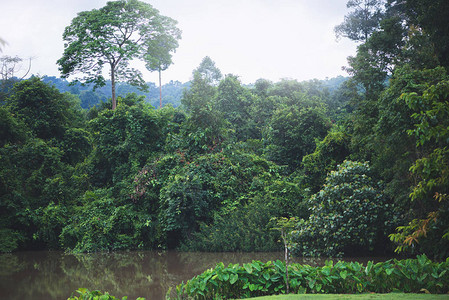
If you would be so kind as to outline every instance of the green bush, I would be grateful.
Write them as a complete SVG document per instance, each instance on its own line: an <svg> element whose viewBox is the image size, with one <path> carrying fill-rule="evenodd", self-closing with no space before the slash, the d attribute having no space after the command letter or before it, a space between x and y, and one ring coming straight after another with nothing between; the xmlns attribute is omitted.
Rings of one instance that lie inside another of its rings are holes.
<svg viewBox="0 0 449 300"><path fill-rule="evenodd" d="M58 197L62 200L65 194L49 195L47 192L53 180L61 174L67 166L61 163L62 152L58 149L50 146L42 140L38 139L29 139L26 143L18 145L10 145L0 148L0 228L9 230L15 234L7 236L20 236L20 244L17 239L6 239L15 242L8 245L16 245L25 248L32 246L33 241L32 237L36 232L38 224L36 224L35 216L37 211L46 206L52 201L51 197Z"/></svg>
<svg viewBox="0 0 449 300"><path fill-rule="evenodd" d="M290 291L297 294L306 293L331 293L335 294L352 293L363 293L414 292L447 293L449 289L449 258L444 262L433 262L423 255L415 259L391 260L374 264L371 260L365 265L357 262L345 262L339 261L335 264L331 261L327 261L323 267L314 267L307 265L295 264L289 265L289 281ZM228 299L245 298L286 293L285 274L285 263L279 261L263 263L258 261L242 265L232 264L226 267L220 262L214 269L210 269L186 282L179 284L176 288L176 299Z"/></svg>
<svg viewBox="0 0 449 300"><path fill-rule="evenodd" d="M181 151L166 155L148 164L135 176L130 197L136 209L158 217L154 219L159 243L173 248L182 245L183 250L229 251L265 251L278 249L278 235L270 230L268 222L272 216L306 216L307 211L303 204L303 194L298 184L278 175L281 169L274 164L256 155L243 152L241 149L229 146L222 151L193 157Z"/></svg>
<svg viewBox="0 0 449 300"><path fill-rule="evenodd" d="M162 133L162 128L167 124L160 124L163 123L157 112L149 105L144 102L142 97L130 93L127 97L120 99L116 110L103 110L93 119L89 121L88 127L92 134L94 150L91 153L90 161L91 169L90 174L92 183L99 187L114 186L134 175L137 171L143 167L148 159L155 152L160 150L165 138Z"/></svg>
<svg viewBox="0 0 449 300"><path fill-rule="evenodd" d="M198 232L194 233L183 245L182 250L207 251L242 251L246 252L255 251L276 251L281 249L280 236L278 232L272 230L270 219L273 217L282 217L305 216L308 210L304 207L302 191L299 186L294 182L290 182L286 179L277 177L261 177L255 178L251 184L251 197L247 203L243 205L222 213L215 213L211 224L201 223Z"/></svg>
<svg viewBox="0 0 449 300"><path fill-rule="evenodd" d="M275 111L264 133L264 138L268 143L266 149L266 154L269 159L280 165L286 165L290 171L293 171L301 166L301 163L304 156L313 152L316 146L315 139L321 140L325 137L330 127L330 122L325 116L325 109L316 104L316 107L307 107L299 108L295 106L285 106Z"/></svg>
<svg viewBox="0 0 449 300"><path fill-rule="evenodd" d="M32 235L34 240L43 244L46 246L46 249L60 249L59 240L59 236L64 226L67 225L67 220L69 215L69 211L66 206L60 204L56 204L52 202L47 205L49 206L37 208L34 212L34 222L37 226L36 232Z"/></svg>
<svg viewBox="0 0 449 300"><path fill-rule="evenodd" d="M216 214L212 224L201 223L198 232L193 233L191 237L181 246L181 250L194 251L221 252L242 251L246 252L255 251L276 251L281 249L281 245L278 242L279 238L279 234L271 229L269 222L272 215L267 203L263 203L263 198L249 203L242 207L233 210L223 215Z"/></svg>
<svg viewBox="0 0 449 300"><path fill-rule="evenodd" d="M60 242L63 248L76 252L90 252L131 249L146 248L153 246L153 226L150 216L135 211L131 204L119 205L111 196L110 190L106 190L98 189L98 190L86 192L82 200L82 205L74 208L73 214L70 218L67 225L63 228L60 237Z"/></svg>
<svg viewBox="0 0 449 300"><path fill-rule="evenodd" d="M325 255L330 256L337 256L345 253L358 254L375 251L376 246L383 249L380 245L392 228L393 212L383 195L379 185L371 177L368 163L345 161L337 170L330 173L322 190L311 197L309 201L311 214L307 220L300 220L296 229L292 233L294 243L293 252L298 255L311 256Z"/></svg>
<svg viewBox="0 0 449 300"><path fill-rule="evenodd" d="M167 235L169 246L178 246L180 240L185 240L200 228L200 224L212 224L216 216L227 216L234 210L243 208L259 190L262 182L262 187L278 176L278 167L272 163L255 155L243 153L224 148L223 152L208 154L192 158L187 157L180 153L178 158L167 160L163 159L159 162L170 168L169 175L157 166L152 166L139 184L144 192L135 201L155 200L159 201L159 221L163 230ZM161 176L167 178L162 182L158 181ZM172 168L173 162L178 163Z"/></svg>
<svg viewBox="0 0 449 300"><path fill-rule="evenodd" d="M5 229L0 229L0 252L11 252L15 250L19 247L20 243L24 241L25 237L20 233L16 231L10 229L4 228Z"/></svg>
<svg viewBox="0 0 449 300"><path fill-rule="evenodd" d="M325 183L326 175L336 168L337 165L342 163L346 157L350 154L349 146L350 142L350 136L339 126L334 126L329 132L324 139L316 143L316 148L314 152L303 157L302 163L304 175L303 183L314 193L318 192L321 186Z"/></svg>
<svg viewBox="0 0 449 300"><path fill-rule="evenodd" d="M108 291L104 293L98 290L90 291L84 288L79 288L76 292L81 295L79 296L73 296L73 295L66 300L120 300L121 299L115 297L116 296L109 295ZM145 300L145 298L139 297L135 300ZM122 296L121 300L127 300L127 296L123 297Z"/></svg>
<svg viewBox="0 0 449 300"><path fill-rule="evenodd" d="M45 83L39 77L31 77L30 79L19 81L14 87L12 96L7 99L6 103L11 111L21 119L27 126L35 137L45 140L57 139L61 139L68 128L78 127L82 120L82 115L78 98L68 93L62 93L56 88Z"/></svg>

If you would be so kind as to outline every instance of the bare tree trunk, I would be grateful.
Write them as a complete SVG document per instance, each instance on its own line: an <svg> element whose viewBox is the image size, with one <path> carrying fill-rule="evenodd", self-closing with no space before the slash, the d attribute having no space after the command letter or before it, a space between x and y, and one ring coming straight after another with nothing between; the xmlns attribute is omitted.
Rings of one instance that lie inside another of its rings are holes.
<svg viewBox="0 0 449 300"><path fill-rule="evenodd" d="M159 67L159 81L160 97L160 108L162 108L162 97L161 82L161 70Z"/></svg>
<svg viewBox="0 0 449 300"><path fill-rule="evenodd" d="M111 77L112 95L112 110L115 110L117 105L116 101L115 86L115 71L113 67L111 65Z"/></svg>

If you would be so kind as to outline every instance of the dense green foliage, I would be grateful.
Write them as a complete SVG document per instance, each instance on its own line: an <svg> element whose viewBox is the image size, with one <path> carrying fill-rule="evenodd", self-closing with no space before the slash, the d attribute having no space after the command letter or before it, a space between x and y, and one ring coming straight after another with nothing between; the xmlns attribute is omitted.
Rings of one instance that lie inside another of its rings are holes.
<svg viewBox="0 0 449 300"><path fill-rule="evenodd" d="M346 132L351 135L349 159L354 160L371 162L374 178L383 182L384 188L383 193L404 226L398 227L397 233L390 236L391 240L398 244L397 251L409 251L443 258L447 256L447 245L449 237L447 230L448 217L447 210L447 187L449 183L446 175L447 157L446 149L448 128L445 115L448 107L448 95L444 87L447 80L447 59L441 54L447 51L447 24L442 24L440 18L447 13L447 2L443 1L422 2L410 0L410 1L388 1L384 4L373 1L349 1L353 3L364 4L373 17L376 11L380 12L378 23L374 24L359 47L356 55L348 58L349 67L347 69L351 77L346 86L354 91L349 94L353 110L344 124ZM340 28L362 30L368 28L356 18L348 17ZM344 32L348 38L360 41L360 38L351 37L349 32Z"/></svg>
<svg viewBox="0 0 449 300"><path fill-rule="evenodd" d="M98 290L90 291L84 288L80 288L75 292L80 295L79 296L75 295L73 295L66 300L120 300L120 299L115 297L111 295L107 292L104 293ZM145 300L145 298L140 297L135 300ZM121 298L121 299L122 300L127 300L126 296Z"/></svg>
<svg viewBox="0 0 449 300"><path fill-rule="evenodd" d="M335 33L360 43L354 56L349 57L346 69L351 77L300 82L284 79L274 83L262 78L245 87L236 75L223 75L210 57L204 58L188 83L171 82L165 86L165 103L175 103L156 110L150 104L158 103L156 86L151 83L149 92L143 93L123 82L108 82L98 73L107 60L90 58L100 40L127 66L131 58L144 55L149 69L162 70L172 61L170 56L160 55L160 45L167 43L167 54L176 47L179 33L173 20L161 16L151 7L137 0L109 2L104 9L81 13L66 30L65 39L72 39L60 61L64 75L93 66L87 80L111 88L111 92L84 86L49 77L2 81L0 118L0 250L37 249L63 249L76 252L127 249L179 248L187 250L230 251L264 251L281 249L280 233L271 229L271 218L293 218L298 221L288 240L298 255L332 255L380 253L393 249L443 258L448 256L449 232L448 205L449 167L449 92L447 54L447 24L442 22L447 11L446 1L382 1L348 1L350 11ZM160 40L145 36L138 42L126 39L119 50L112 45L111 34L127 25L149 26L144 19L153 13L158 21L168 21ZM114 25L102 27L101 22L112 21L122 7L123 13ZM115 88L120 97L116 108L110 99ZM86 21L108 12L108 18L92 23ZM85 45L94 47L79 57L75 54L85 50ZM102 29L86 35L96 25ZM135 14L141 8L143 15Z"/></svg>
<svg viewBox="0 0 449 300"><path fill-rule="evenodd" d="M402 293L392 292L394 293L380 294L375 294L371 293L365 294L306 294L308 295L298 294L279 295L269 296L257 297L257 300L323 300L332 300L336 299L343 300L405 300L433 300L446 299L447 297L446 295L438 294L409 293ZM255 299L254 297L249 299Z"/></svg>
<svg viewBox="0 0 449 300"><path fill-rule="evenodd" d="M279 166L265 157L261 135L269 123L270 115L262 122L256 121L260 116L248 106L244 116L234 109L233 96L241 94L246 100L257 99L261 105L265 105L253 90L242 85L235 76L228 76L216 87L198 75L183 98L189 114L171 107L155 110L140 96L131 93L121 99L116 110L112 111L108 102L86 111L80 108L78 99L67 92L63 94L37 77L17 83L12 95L1 108L2 118L2 187L2 251L33 248L65 249L78 252L181 247L188 250L235 251L264 251L280 249L279 234L271 230L271 217L307 217L308 213L300 180L296 175L288 175L295 167L287 165ZM315 98L312 110L323 115L317 122L325 135L329 123L325 123L325 110L320 110L319 105L323 100ZM275 115L276 106L282 112L285 102L298 100L271 95L276 98L271 115ZM292 81L291 94L302 93L309 84ZM270 83L268 91L272 94L280 93L279 87ZM302 153L312 152L313 148L310 143ZM302 132L292 127L299 140ZM242 120L240 126L232 125L236 119ZM307 139L313 141L314 131L309 133Z"/></svg>
<svg viewBox="0 0 449 300"><path fill-rule="evenodd" d="M449 284L449 260L440 263L432 262L424 255L413 259L399 260L395 259L377 263L370 261L366 265L356 262L349 262L339 261L335 263L328 261L321 267L314 267L307 265L295 264L289 265L289 285L292 292L296 294L311 293L335 294L358 293L367 293L372 292L376 293L401 292L420 292L424 290L433 293L447 293ZM231 264L226 268L222 262L214 268L210 269L186 282L179 284L176 288L176 299L240 299L267 295L286 294L286 274L285 263L278 261L264 263L259 261L255 261L243 265Z"/></svg>
<svg viewBox="0 0 449 300"><path fill-rule="evenodd" d="M302 163L304 175L305 175L303 181L313 194L320 190L325 181L327 174L332 171L350 155L350 135L339 126L333 126L323 140L317 142L316 147L314 152L303 157Z"/></svg>
<svg viewBox="0 0 449 300"><path fill-rule="evenodd" d="M425 154L414 163L410 170L420 179L414 187L410 197L413 201L421 203L426 207L426 211L421 211L420 219L414 219L407 226L399 227L397 233L391 235L393 240L401 243L398 250L410 248L421 240L421 247L427 252L437 256L443 257L448 255L449 235L448 205L449 179L448 173L449 157L448 141L449 141L448 123L449 112L448 108L449 100L449 81L445 80L429 87L421 96L416 93L403 94L402 98L415 113L411 117L419 122L408 133L415 136L418 149L424 149ZM439 250L434 250L435 245L438 245ZM431 231L428 237L426 231Z"/></svg>
<svg viewBox="0 0 449 300"><path fill-rule="evenodd" d="M345 161L337 169L329 174L322 190L312 196L308 203L311 214L307 220L299 222L297 230L292 233L295 244L293 249L296 254L307 256L323 255L332 257L344 253L348 254L367 253L376 250L385 249L384 238L393 228L395 217L392 209L384 197L379 183L374 182L371 177L369 165L365 163Z"/></svg>

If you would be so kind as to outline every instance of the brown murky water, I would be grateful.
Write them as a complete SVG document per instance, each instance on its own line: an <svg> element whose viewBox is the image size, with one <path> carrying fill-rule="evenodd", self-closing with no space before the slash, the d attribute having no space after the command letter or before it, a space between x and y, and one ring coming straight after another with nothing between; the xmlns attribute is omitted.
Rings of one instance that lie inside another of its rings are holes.
<svg viewBox="0 0 449 300"><path fill-rule="evenodd" d="M0 254L0 299L11 300L21 299L46 300L57 300L66 299L77 289L81 287L106 291L117 297L128 296L128 300L134 300L138 297L144 297L148 300L154 300L165 299L166 292L170 287L174 288L178 284L185 281L209 268L214 267L218 262L242 264L254 260L266 261L270 260L283 259L283 253L191 253L171 251L158 252L148 251L101 253L73 255L55 251L31 251L8 254ZM303 259L297 258L292 261L313 265L324 265L324 259Z"/></svg>

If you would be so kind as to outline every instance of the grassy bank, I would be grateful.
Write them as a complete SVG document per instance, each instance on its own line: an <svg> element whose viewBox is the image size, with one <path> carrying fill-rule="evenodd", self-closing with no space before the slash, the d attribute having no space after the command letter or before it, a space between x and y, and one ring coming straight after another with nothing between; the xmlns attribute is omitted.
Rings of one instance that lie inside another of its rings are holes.
<svg viewBox="0 0 449 300"><path fill-rule="evenodd" d="M438 300L449 299L449 294L422 294L400 293L390 293L388 294L329 294L287 295L266 296L262 297L250 298L248 299L265 300L330 300L335 300L333 299L344 300L346 299L351 300L416 300L434 300Z"/></svg>

